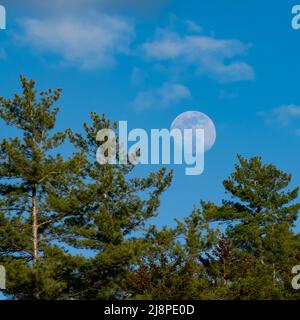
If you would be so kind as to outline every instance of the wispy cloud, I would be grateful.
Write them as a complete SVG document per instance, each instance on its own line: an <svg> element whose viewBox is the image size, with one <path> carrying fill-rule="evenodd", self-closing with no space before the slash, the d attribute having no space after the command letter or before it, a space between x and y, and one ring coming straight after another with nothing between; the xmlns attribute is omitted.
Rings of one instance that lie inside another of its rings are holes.
<svg viewBox="0 0 300 320"><path fill-rule="evenodd" d="M300 119L300 105L290 104L288 105L284 105L274 109L268 112L264 111L258 113L258 115L263 117L267 123L274 124L278 125L282 127L285 127L293 123L295 120Z"/></svg>
<svg viewBox="0 0 300 320"><path fill-rule="evenodd" d="M145 91L140 91L134 100L133 104L136 110L143 110L151 108L166 108L177 105L180 102L186 99L191 98L190 90L186 87L180 84L164 83L162 86Z"/></svg>
<svg viewBox="0 0 300 320"><path fill-rule="evenodd" d="M203 35L196 35L188 34L182 35L175 31L168 29L157 29L156 33L153 39L142 44L141 47L142 53L145 58L151 61L168 62L186 67L191 67L195 69L197 74L207 74L221 82L229 82L249 80L254 80L254 71L252 67L242 60L237 60L238 57L247 53L250 45L234 39L225 40ZM188 24L191 26L191 22Z"/></svg>
<svg viewBox="0 0 300 320"><path fill-rule="evenodd" d="M115 65L116 61L115 56L121 53L128 54L130 50L130 45L134 37L134 29L132 24L123 18L104 14L97 14L92 18L80 20L74 17L52 17L45 19L23 19L21 22L23 32L20 37L22 42L31 46L36 50L59 55L63 63L75 65L82 69L101 68L106 68Z"/></svg>
<svg viewBox="0 0 300 320"><path fill-rule="evenodd" d="M13 0L2 0L1 3L8 6L24 10L27 9L34 13L41 13L44 15L48 15L54 13L57 15L61 15L72 12L82 13L83 12L85 13L90 10L96 11L99 10L108 10L119 11L117 9L124 10L124 8L137 10L143 13L154 11L158 9L170 0L156 0L152 1L146 0L53 0L49 1L33 0Z"/></svg>
<svg viewBox="0 0 300 320"><path fill-rule="evenodd" d="M200 25L195 22L191 20L186 20L185 23L187 30L188 31L194 33L200 33L204 30L203 29Z"/></svg>
<svg viewBox="0 0 300 320"><path fill-rule="evenodd" d="M223 89L222 89L219 94L219 99L222 100L231 100L235 99L239 97L239 94L236 92L230 92Z"/></svg>
<svg viewBox="0 0 300 320"><path fill-rule="evenodd" d="M18 1L11 3L11 0L3 0L5 5L9 3L10 7L18 10L15 10L31 17L20 20L20 29L16 37L20 43L31 47L36 52L41 53L54 54L60 58L59 63L62 64L73 65L81 69L109 68L115 65L117 61L117 55L121 54L130 55L131 45L135 37L135 29L133 21L125 18L124 13L132 9L140 12L144 14L155 11L170 0L159 0L152 2L145 0L67 0L63 1L59 0L45 1L36 0Z"/></svg>

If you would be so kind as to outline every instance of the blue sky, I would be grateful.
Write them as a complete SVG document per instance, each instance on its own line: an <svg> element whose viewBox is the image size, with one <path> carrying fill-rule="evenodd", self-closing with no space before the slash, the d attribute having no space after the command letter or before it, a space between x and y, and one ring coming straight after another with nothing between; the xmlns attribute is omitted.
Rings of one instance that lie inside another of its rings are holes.
<svg viewBox="0 0 300 320"><path fill-rule="evenodd" d="M187 1L87 0L53 0L46 3L34 0L22 1L0 0L7 10L7 30L0 32L0 96L9 96L19 89L18 77L19 73L36 80L40 88L59 87L64 89L58 123L59 128L71 127L75 130L80 130L90 111L102 113L115 120L127 120L130 128L167 128L180 113L191 110L196 110L206 113L214 122L217 129L217 140L213 149L206 154L204 173L200 176L184 176L184 167L176 167L173 185L163 197L159 217L154 221L159 225L173 223L174 218L182 218L190 213L194 205L198 206L200 199L218 201L224 196L222 182L232 171L238 153L248 157L257 155L262 156L265 162L271 162L283 170L293 174L293 185L300 185L300 95L299 90L300 58L300 32L291 28L291 8L297 1L220 0L206 1L191 0ZM158 166L139 166L135 173L145 175L148 171L158 170Z"/></svg>

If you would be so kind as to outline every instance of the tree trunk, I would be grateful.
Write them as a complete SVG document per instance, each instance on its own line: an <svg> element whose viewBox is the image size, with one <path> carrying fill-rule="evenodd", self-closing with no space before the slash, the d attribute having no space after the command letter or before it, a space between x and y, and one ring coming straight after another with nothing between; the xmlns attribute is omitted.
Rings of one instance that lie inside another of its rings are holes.
<svg viewBox="0 0 300 320"><path fill-rule="evenodd" d="M227 279L226 268L226 262L224 259L223 268L223 283L226 287L227 283Z"/></svg>
<svg viewBox="0 0 300 320"><path fill-rule="evenodd" d="M38 219L37 214L38 216L37 203L37 188L38 187L34 186L32 192L32 221L33 241L33 251L32 256L33 262L33 266L35 265L38 258Z"/></svg>

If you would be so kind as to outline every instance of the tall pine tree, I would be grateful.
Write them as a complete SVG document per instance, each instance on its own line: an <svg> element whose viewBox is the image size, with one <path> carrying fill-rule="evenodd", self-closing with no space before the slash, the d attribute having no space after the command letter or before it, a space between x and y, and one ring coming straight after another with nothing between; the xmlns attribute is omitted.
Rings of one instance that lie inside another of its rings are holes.
<svg viewBox="0 0 300 320"><path fill-rule="evenodd" d="M91 113L91 124L84 123L84 133L75 133L69 132L69 137L75 148L79 150L85 158L85 165L82 171L82 177L84 184L81 190L82 202L81 215L65 220L63 225L58 228L57 233L64 232L67 236L66 240L67 244L81 250L89 250L91 257L81 272L82 276L80 282L76 282L71 296L82 299L97 299L123 297L125 293L122 289L121 284L131 265L143 252L147 243L143 237L142 231L148 219L156 216L160 203L160 198L162 194L170 185L172 178L172 172L167 172L165 168L144 178L138 178L134 176L134 166L130 162L126 165L99 164L95 157L98 149L103 144L96 140L97 132L103 129L117 129L117 124L106 119L104 115L100 116L95 113Z"/></svg>
<svg viewBox="0 0 300 320"><path fill-rule="evenodd" d="M249 160L238 155L239 163L235 166L235 171L224 183L226 191L232 196L232 200L224 200L222 206L217 206L209 203L205 205L206 217L211 221L219 221L226 222L227 226L225 239L231 246L232 268L230 278L228 273L227 285L236 291L235 298L251 298L255 299L276 298L283 298L285 294L285 287L290 287L290 278L286 276L297 262L298 248L298 240L293 231L300 207L296 201L299 189L295 188L291 190L287 189L291 181L291 176L281 171L272 165L266 165L262 163L261 158L255 157ZM223 258L219 258L220 268L222 268Z"/></svg>
<svg viewBox="0 0 300 320"><path fill-rule="evenodd" d="M55 132L55 123L58 110L55 106L61 94L61 90L50 90L39 93L35 90L35 82L21 77L22 93L15 95L12 99L0 98L0 116L11 129L7 132L15 135L0 142L0 263L6 267L7 273L7 289L6 294L14 298L27 299L38 299L59 298L68 291L68 277L76 266L83 258L70 257L62 247L56 244L61 240L61 236L52 232L51 227L57 224L67 216L76 213L78 201L80 194L80 182L78 176L85 159L78 153L66 159L55 150L64 143L66 132Z"/></svg>

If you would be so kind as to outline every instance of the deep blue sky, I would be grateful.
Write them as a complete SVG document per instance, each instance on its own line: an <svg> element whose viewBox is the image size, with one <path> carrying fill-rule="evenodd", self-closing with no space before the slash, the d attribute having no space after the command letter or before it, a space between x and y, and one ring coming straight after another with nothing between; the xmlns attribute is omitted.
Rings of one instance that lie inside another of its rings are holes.
<svg viewBox="0 0 300 320"><path fill-rule="evenodd" d="M58 121L59 128L71 127L75 130L80 130L90 111L102 113L115 120L128 120L130 128L168 128L176 116L185 111L198 110L207 114L215 123L217 130L217 142L205 159L205 172L200 176L184 176L184 168L176 166L173 185L164 195L157 224L172 224L174 219L187 216L200 199L218 201L224 196L222 181L232 172L237 153L247 157L261 155L265 162L271 162L283 170L293 174L293 185L300 184L300 100L299 87L300 61L300 32L291 28L291 8L297 1L220 0L210 1L191 0L187 1L157 1L155 6L148 1L124 0L122 7L119 0L53 1L43 5L41 1L0 1L7 8L7 30L0 32L0 96L10 96L19 89L18 77L19 73L36 80L40 88L59 87L65 89L60 104L61 110ZM137 167L137 174L144 174L159 167ZM170 88L173 96L168 98L166 88Z"/></svg>

